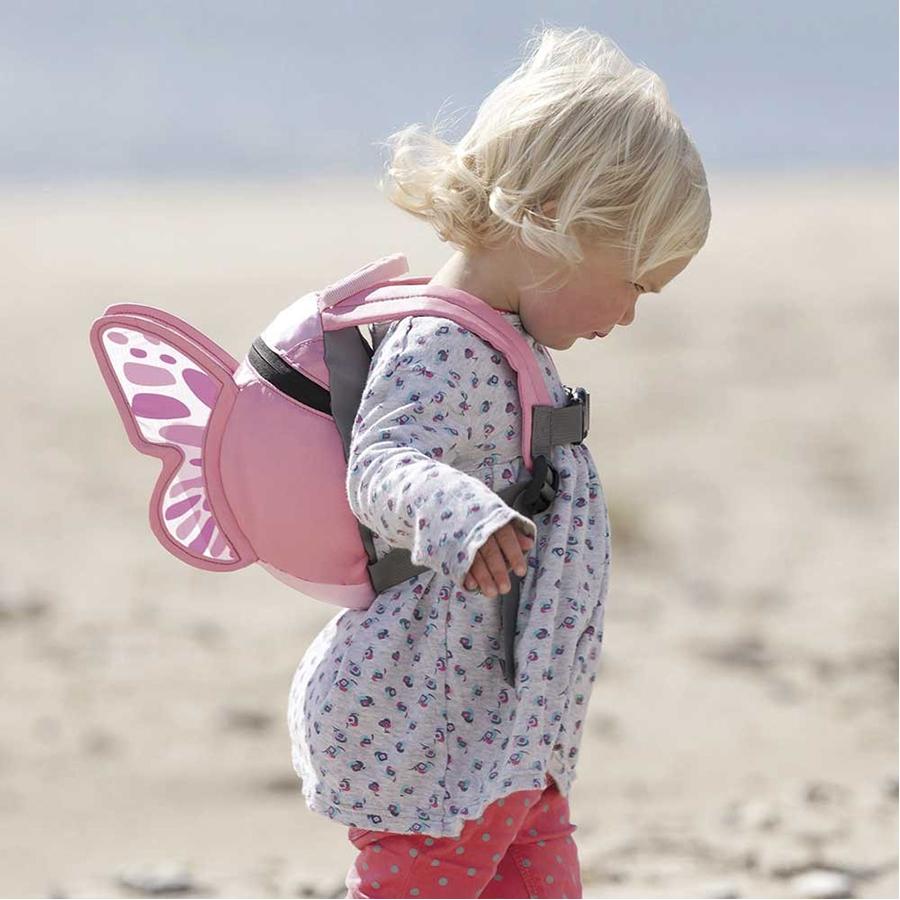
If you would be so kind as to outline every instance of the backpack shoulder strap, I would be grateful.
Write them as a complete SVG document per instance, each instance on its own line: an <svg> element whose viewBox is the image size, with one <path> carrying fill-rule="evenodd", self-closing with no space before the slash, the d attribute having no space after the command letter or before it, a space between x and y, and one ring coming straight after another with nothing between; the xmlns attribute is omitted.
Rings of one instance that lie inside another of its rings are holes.
<svg viewBox="0 0 900 900"><path fill-rule="evenodd" d="M327 364L329 357L329 344L334 342L330 336L353 326L389 322L412 315L428 315L448 318L476 333L503 354L516 373L523 421L523 455L527 469L533 469L531 436L534 406L554 407L533 353L521 334L495 310L479 299L462 291L429 284L425 278L407 279L344 297L329 307L321 310L321 319ZM340 360L340 350L335 344L331 359ZM543 428L549 440L553 438L552 429Z"/></svg>
<svg viewBox="0 0 900 900"><path fill-rule="evenodd" d="M398 253L383 257L364 266L322 290L318 295L318 307L320 311L335 305L347 298L377 285L387 283L402 276L408 272L408 264L405 255Z"/></svg>

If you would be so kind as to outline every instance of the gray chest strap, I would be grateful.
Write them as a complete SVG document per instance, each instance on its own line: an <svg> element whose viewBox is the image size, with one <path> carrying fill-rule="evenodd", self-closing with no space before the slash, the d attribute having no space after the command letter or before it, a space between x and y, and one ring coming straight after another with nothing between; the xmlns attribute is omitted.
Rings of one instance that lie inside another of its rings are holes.
<svg viewBox="0 0 900 900"><path fill-rule="evenodd" d="M532 408L532 456L535 461L534 472L525 479L500 489L497 493L509 506L530 518L549 507L555 497L558 481L556 472L550 464L552 446L570 443L580 443L586 436L589 424L589 395L581 387L573 391L567 388L571 402L562 407L539 405ZM409 550L405 548L394 548L378 560L371 541L371 530L361 525L366 533L363 537L371 561L368 568L375 590L379 593L430 568L412 563Z"/></svg>

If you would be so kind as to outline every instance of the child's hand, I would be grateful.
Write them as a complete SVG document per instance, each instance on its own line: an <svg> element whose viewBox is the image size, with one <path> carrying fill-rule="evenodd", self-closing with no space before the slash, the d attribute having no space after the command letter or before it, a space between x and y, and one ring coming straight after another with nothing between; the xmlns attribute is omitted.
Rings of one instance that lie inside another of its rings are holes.
<svg viewBox="0 0 900 900"><path fill-rule="evenodd" d="M534 539L523 533L512 522L508 522L494 532L479 549L463 583L467 591L477 588L488 597L493 597L500 593L507 593L511 587L507 573L511 569L521 576L526 573L526 561L522 551L531 549Z"/></svg>

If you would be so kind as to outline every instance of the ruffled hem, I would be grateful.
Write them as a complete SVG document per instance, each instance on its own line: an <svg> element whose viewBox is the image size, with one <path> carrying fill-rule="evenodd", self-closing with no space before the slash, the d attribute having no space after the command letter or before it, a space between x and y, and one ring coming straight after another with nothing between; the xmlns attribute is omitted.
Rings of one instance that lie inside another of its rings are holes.
<svg viewBox="0 0 900 900"><path fill-rule="evenodd" d="M360 821L360 814L356 811L337 807L329 803L321 791L317 791L315 783L306 780L298 773L303 783L303 795L309 809L347 827L363 832L370 831L386 831L403 834L414 833L437 838L458 838L466 822L477 819L483 815L486 808L498 800L518 791L542 789L547 784L547 775L552 777L563 796L567 796L575 773L567 769L555 771L552 765L542 776L531 776L514 780L512 784L496 795L485 796L473 812L464 817L460 815L451 816L436 822L425 822L418 816L395 816L387 809L376 808L367 804L367 815L379 815L384 820L376 825L368 821ZM330 790L322 780L323 790ZM536 788L535 781L540 782Z"/></svg>

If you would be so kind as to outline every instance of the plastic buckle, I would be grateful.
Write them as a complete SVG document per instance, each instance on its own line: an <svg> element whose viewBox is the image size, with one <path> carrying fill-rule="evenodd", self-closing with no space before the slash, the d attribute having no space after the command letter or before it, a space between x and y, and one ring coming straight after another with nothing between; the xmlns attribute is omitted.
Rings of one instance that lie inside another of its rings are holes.
<svg viewBox="0 0 900 900"><path fill-rule="evenodd" d="M580 404L582 408L582 431L581 438L573 443L581 443L588 434L590 423L590 395L588 391L582 387L573 388L566 386L566 391L569 399L566 405Z"/></svg>
<svg viewBox="0 0 900 900"><path fill-rule="evenodd" d="M534 457L534 464L531 481L522 493L522 501L527 511L531 514L543 512L551 505L557 494L559 481L558 473L543 454Z"/></svg>

